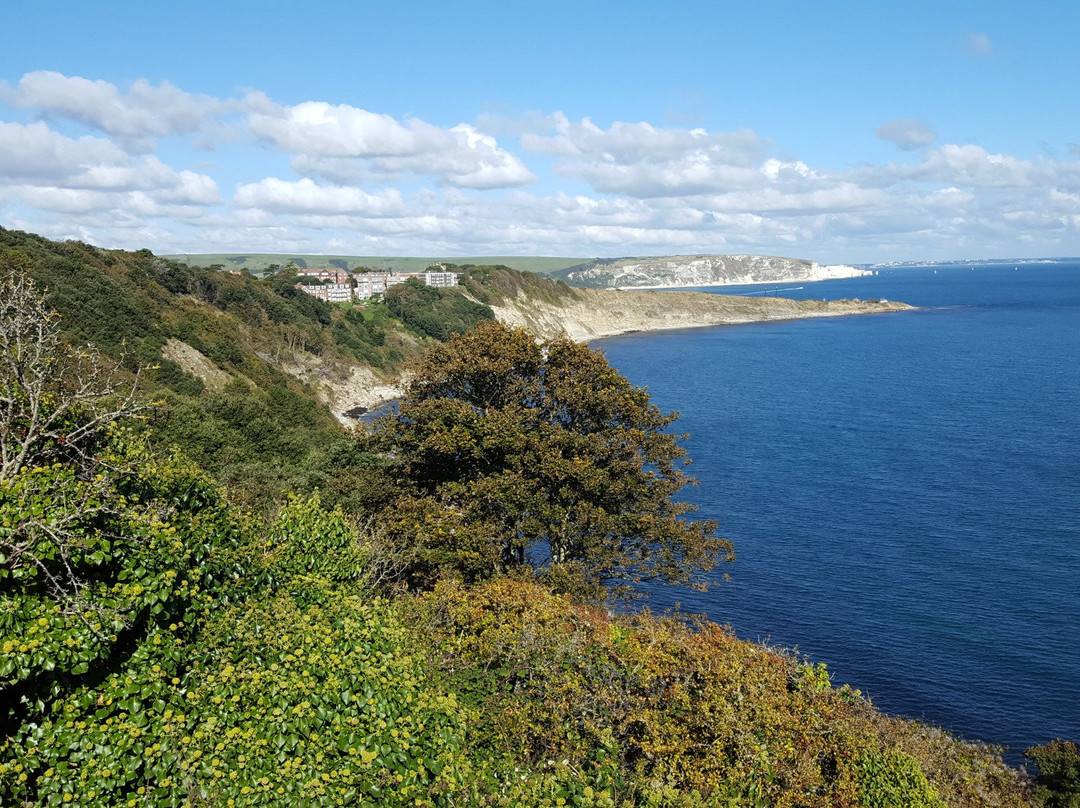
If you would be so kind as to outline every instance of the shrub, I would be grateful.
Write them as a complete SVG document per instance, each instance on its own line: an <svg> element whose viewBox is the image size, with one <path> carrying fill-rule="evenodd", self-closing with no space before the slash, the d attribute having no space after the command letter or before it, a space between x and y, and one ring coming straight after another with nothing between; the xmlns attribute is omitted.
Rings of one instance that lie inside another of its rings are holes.
<svg viewBox="0 0 1080 808"><path fill-rule="evenodd" d="M1037 781L1037 795L1048 808L1080 808L1080 750L1075 742L1058 739L1045 744L1031 747L1023 753L1038 766L1040 772Z"/></svg>

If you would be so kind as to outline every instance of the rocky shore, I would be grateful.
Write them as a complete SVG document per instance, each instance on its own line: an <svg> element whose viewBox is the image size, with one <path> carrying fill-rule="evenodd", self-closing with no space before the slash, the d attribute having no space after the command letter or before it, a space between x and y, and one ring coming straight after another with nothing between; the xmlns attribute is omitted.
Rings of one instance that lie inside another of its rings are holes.
<svg viewBox="0 0 1080 808"><path fill-rule="evenodd" d="M900 302L848 300L829 301L760 297L728 296L701 292L653 291L623 291L576 289L576 296L553 303L519 296L492 306L499 320L528 328L544 338L564 335L576 340L585 341L636 331L651 331L818 317L884 313L911 310L911 306Z"/></svg>

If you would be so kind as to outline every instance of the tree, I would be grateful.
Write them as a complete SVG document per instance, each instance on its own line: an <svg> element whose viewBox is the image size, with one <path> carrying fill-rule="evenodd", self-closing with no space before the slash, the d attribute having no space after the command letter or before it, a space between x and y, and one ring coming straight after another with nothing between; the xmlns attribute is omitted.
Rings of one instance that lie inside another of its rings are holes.
<svg viewBox="0 0 1080 808"><path fill-rule="evenodd" d="M0 253L0 483L11 480L26 467L77 457L90 466L95 462L93 452L107 426L138 411L134 384L120 385L117 374L122 363L107 363L92 347L84 350L71 347L61 338L58 326L59 315L49 309L31 279L29 259L19 251L7 250Z"/></svg>
<svg viewBox="0 0 1080 808"><path fill-rule="evenodd" d="M678 416L661 413L646 394L611 367L601 353L564 337L539 344L529 332L492 322L431 349L415 367L397 414L382 419L365 441L392 461L392 472L409 490L383 510L383 524L414 545L417 577L434 576L447 565L471 580L530 566L557 587L598 598L609 583L632 584L653 579L703 586L702 573L733 557L731 543L715 536L716 523L684 519L694 508L671 497L692 479L684 473L685 452L668 428Z"/></svg>

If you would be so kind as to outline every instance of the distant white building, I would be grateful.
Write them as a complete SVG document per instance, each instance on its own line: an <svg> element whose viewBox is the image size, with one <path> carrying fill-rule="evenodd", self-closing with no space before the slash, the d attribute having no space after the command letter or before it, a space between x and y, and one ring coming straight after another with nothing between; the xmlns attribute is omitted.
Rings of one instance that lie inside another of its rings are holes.
<svg viewBox="0 0 1080 808"><path fill-rule="evenodd" d="M297 288L308 294L331 303L350 302L353 300L353 289L351 283L328 283L330 284L309 285L297 284Z"/></svg>
<svg viewBox="0 0 1080 808"><path fill-rule="evenodd" d="M429 286L436 287L452 287L458 285L459 277L457 273L444 271L438 272L434 272L428 271L423 274L424 283Z"/></svg>
<svg viewBox="0 0 1080 808"><path fill-rule="evenodd" d="M395 273L358 273L353 276L357 284L356 295L358 299L368 299L377 294L383 294L391 286L414 279L429 286L443 288L457 286L459 282L459 275L453 272L437 271L425 271L427 272Z"/></svg>
<svg viewBox="0 0 1080 808"><path fill-rule="evenodd" d="M351 274L332 269L297 270L297 276L302 281L296 285L302 291L329 302L348 302L354 300L367 300L385 293L389 287L413 279L432 287L445 288L459 285L459 275L453 272L441 271L432 271L408 273L381 273L371 272ZM332 282L320 284L304 284L303 280L310 279Z"/></svg>
<svg viewBox="0 0 1080 808"><path fill-rule="evenodd" d="M354 275L356 283L355 293L356 299L363 300L370 299L376 295L380 295L384 294L387 288L386 278L385 274L377 273L364 273Z"/></svg>

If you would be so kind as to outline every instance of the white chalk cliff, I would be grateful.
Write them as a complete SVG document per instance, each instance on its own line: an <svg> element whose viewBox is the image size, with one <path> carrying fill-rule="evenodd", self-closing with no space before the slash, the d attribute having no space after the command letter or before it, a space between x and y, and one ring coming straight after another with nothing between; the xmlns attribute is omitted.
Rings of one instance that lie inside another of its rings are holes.
<svg viewBox="0 0 1080 808"><path fill-rule="evenodd" d="M783 257L751 255L697 255L609 259L599 260L586 265L570 268L558 274L570 284L598 288L666 288L769 283L808 282L870 275L870 271L844 265L823 265L813 261Z"/></svg>

